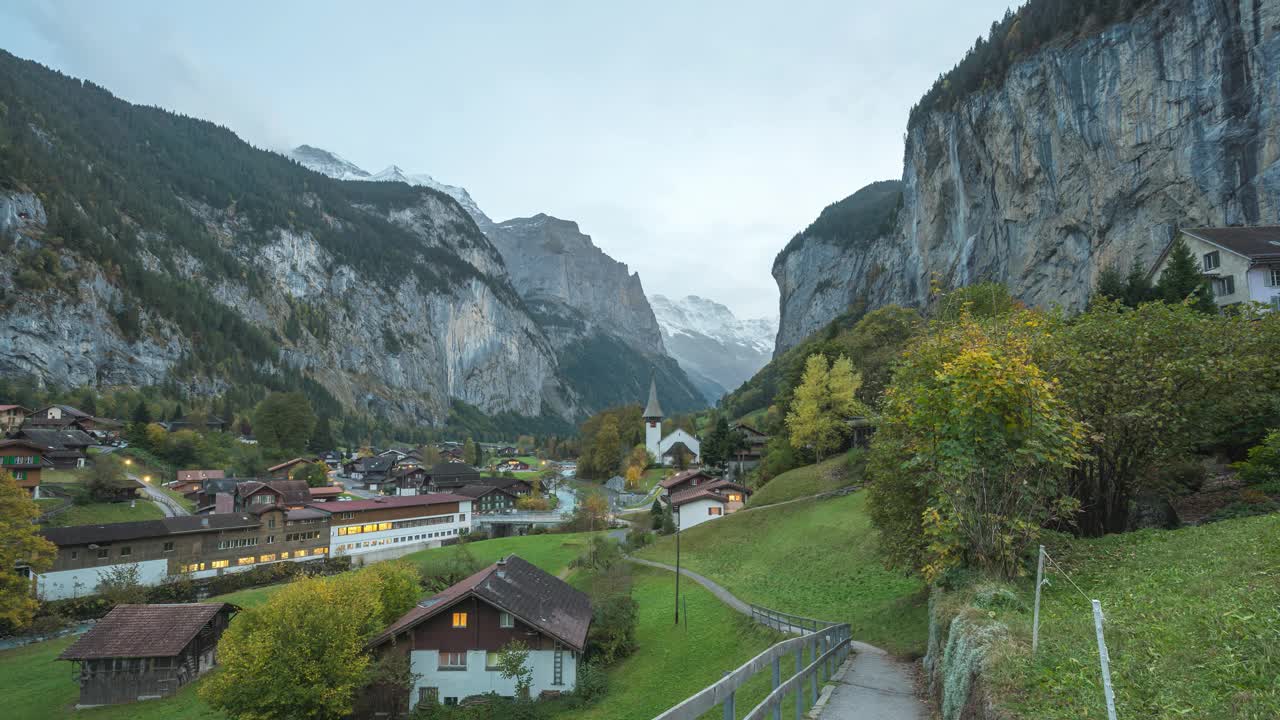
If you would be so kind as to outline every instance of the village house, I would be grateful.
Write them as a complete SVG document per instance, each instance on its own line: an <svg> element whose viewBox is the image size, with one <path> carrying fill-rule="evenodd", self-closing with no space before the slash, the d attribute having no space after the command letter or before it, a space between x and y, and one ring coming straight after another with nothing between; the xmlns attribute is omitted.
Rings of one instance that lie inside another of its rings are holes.
<svg viewBox="0 0 1280 720"><path fill-rule="evenodd" d="M203 417L188 415L183 418L161 423L162 427L171 432L187 429L202 431L225 432L229 426L228 421L220 417L211 415ZM194 427L199 423L204 427Z"/></svg>
<svg viewBox="0 0 1280 720"><path fill-rule="evenodd" d="M198 579L244 570L265 563L322 559L329 553L329 513L310 507L296 511L273 506L253 512L174 517L155 520L42 529L41 534L58 547L52 568L34 577L37 596L44 601L92 595L105 574L126 566L137 567L139 583L150 586L162 583L166 578L183 576Z"/></svg>
<svg viewBox="0 0 1280 720"><path fill-rule="evenodd" d="M485 484L475 484L461 487L451 491L455 494L470 498L472 502L473 513L481 515L501 513L513 510L519 495L506 488Z"/></svg>
<svg viewBox="0 0 1280 720"><path fill-rule="evenodd" d="M739 484L723 479L716 479L710 482L676 492L664 497L674 513L678 529L682 531L708 521L736 512L742 508L751 491Z"/></svg>
<svg viewBox="0 0 1280 720"><path fill-rule="evenodd" d="M287 479L292 471L300 465L312 462L304 458L297 457L271 467L266 471L271 477L281 479Z"/></svg>
<svg viewBox="0 0 1280 720"><path fill-rule="evenodd" d="M531 466L527 463L516 459L508 459L497 464L494 469L499 472L526 472L531 470Z"/></svg>
<svg viewBox="0 0 1280 720"><path fill-rule="evenodd" d="M503 446L496 451L496 454L503 457L514 457L520 454L518 448L511 446Z"/></svg>
<svg viewBox="0 0 1280 720"><path fill-rule="evenodd" d="M184 493L184 496L193 501L197 508L204 508L213 506L216 502L217 496L223 494L233 497L236 491L237 484L246 481L242 479L222 477L224 478L210 478L200 481L199 488L194 494Z"/></svg>
<svg viewBox="0 0 1280 720"><path fill-rule="evenodd" d="M749 425L742 423L735 423L730 425L731 431L738 433L741 440L739 447L729 461L729 470L734 477L740 477L759 465L766 452L766 447L769 440L769 436Z"/></svg>
<svg viewBox="0 0 1280 720"><path fill-rule="evenodd" d="M663 490L664 494L668 497L676 493L714 481L716 477L699 469L692 469L673 474L659 481L659 485Z"/></svg>
<svg viewBox="0 0 1280 720"><path fill-rule="evenodd" d="M489 693L512 697L515 693L514 680L503 678L497 666L498 654L512 642L520 641L530 648L526 665L532 672L530 693L534 697L572 692L575 687L578 667L592 619L592 607L588 595L513 554L459 582L410 610L369 644L378 653L406 653L416 679L410 693L410 705L433 703L457 705L467 698Z"/></svg>
<svg viewBox="0 0 1280 720"><path fill-rule="evenodd" d="M338 500L345 490L342 486L325 486L323 487L312 487L308 489L312 502L326 502Z"/></svg>
<svg viewBox="0 0 1280 720"><path fill-rule="evenodd" d="M387 483L383 487L385 493L388 487L393 488L395 493L399 495L416 495L422 493L422 488L426 483L428 475L425 469L417 465L397 466L392 469Z"/></svg>
<svg viewBox="0 0 1280 720"><path fill-rule="evenodd" d="M7 404L5 405L0 405L0 435L11 433L17 431L24 423L27 417L31 414L30 410L20 405Z"/></svg>
<svg viewBox="0 0 1280 720"><path fill-rule="evenodd" d="M176 472L176 479L178 483L186 483L197 482L209 479L225 478L225 472L222 470L180 470Z"/></svg>
<svg viewBox="0 0 1280 720"><path fill-rule="evenodd" d="M395 558L422 549L456 543L459 538L469 533L471 526L471 499L460 495L446 494L428 494L412 496L387 496L366 500L343 501L336 503L312 503L310 507L322 509L332 513L330 547L333 555L361 556L365 562Z"/></svg>
<svg viewBox="0 0 1280 720"><path fill-rule="evenodd" d="M1199 264L1203 274L1210 284L1215 302L1220 306L1228 306L1250 301L1263 303L1274 309L1280 309L1280 226L1261 226L1257 227L1233 227L1199 228L1182 230L1180 235ZM1152 268L1150 279L1156 282L1167 266L1175 239L1164 250Z"/></svg>
<svg viewBox="0 0 1280 720"><path fill-rule="evenodd" d="M42 468L51 468L52 464L43 457L44 447L26 440L12 439L8 440L0 440L0 468L9 472L15 478L17 485L38 499Z"/></svg>
<svg viewBox="0 0 1280 720"><path fill-rule="evenodd" d="M431 492L444 492L470 484L476 484L480 478L480 471L466 463L443 462L435 465L427 471L426 488Z"/></svg>
<svg viewBox="0 0 1280 720"><path fill-rule="evenodd" d="M62 469L84 468L88 460L87 449L95 443L94 439L85 432L75 427L33 427L29 422L14 435L15 439L22 439L38 445L44 448L44 457L50 461L55 468Z"/></svg>
<svg viewBox="0 0 1280 720"><path fill-rule="evenodd" d="M31 413L26 420L26 425L32 427L61 428L75 428L87 433L94 430L96 423L94 416L67 405L51 405Z"/></svg>
<svg viewBox="0 0 1280 720"><path fill-rule="evenodd" d="M387 480L395 462L395 456L371 456L357 459L347 464L344 470L347 476L364 484L366 488L372 491L381 491L382 486Z"/></svg>
<svg viewBox="0 0 1280 720"><path fill-rule="evenodd" d="M60 654L58 659L76 662L78 667L79 698L76 709L141 701L170 696L217 664L216 647L231 618L240 608L227 603L195 603L187 604L118 605Z"/></svg>

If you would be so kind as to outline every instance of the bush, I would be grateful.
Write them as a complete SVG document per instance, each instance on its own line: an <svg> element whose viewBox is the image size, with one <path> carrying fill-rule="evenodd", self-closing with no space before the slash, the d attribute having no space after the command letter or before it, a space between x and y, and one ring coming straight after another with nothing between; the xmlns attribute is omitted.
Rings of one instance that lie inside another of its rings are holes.
<svg viewBox="0 0 1280 720"><path fill-rule="evenodd" d="M594 662L587 662L579 665L575 695L585 703L593 703L607 696L609 689L609 680L607 672L598 664Z"/></svg>
<svg viewBox="0 0 1280 720"><path fill-rule="evenodd" d="M1273 486L1280 485L1280 430L1272 430L1265 437L1262 442L1248 450L1246 460L1233 464L1232 467L1237 470L1241 479L1248 484Z"/></svg>

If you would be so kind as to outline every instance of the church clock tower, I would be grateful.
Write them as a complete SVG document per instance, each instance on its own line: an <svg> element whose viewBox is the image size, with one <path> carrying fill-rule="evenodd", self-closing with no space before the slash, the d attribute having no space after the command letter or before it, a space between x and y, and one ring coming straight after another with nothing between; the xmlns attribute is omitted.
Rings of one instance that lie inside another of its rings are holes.
<svg viewBox="0 0 1280 720"><path fill-rule="evenodd" d="M661 423L663 416L658 400L655 379L651 379L648 401L644 410L643 419L645 423L646 436L646 448L653 457L655 463L662 464L660 443L662 436Z"/></svg>

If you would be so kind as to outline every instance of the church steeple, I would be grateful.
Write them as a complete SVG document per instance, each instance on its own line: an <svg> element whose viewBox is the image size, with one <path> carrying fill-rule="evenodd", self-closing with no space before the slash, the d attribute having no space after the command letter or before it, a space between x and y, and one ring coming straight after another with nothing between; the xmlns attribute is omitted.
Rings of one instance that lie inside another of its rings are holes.
<svg viewBox="0 0 1280 720"><path fill-rule="evenodd" d="M651 378L651 383L647 405L644 410L643 419L647 421L661 420L663 416L662 410L658 401L655 378Z"/></svg>

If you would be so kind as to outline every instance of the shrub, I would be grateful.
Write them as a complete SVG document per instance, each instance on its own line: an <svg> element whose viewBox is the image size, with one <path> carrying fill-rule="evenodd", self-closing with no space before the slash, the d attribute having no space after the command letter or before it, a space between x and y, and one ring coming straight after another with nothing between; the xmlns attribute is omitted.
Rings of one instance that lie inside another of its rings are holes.
<svg viewBox="0 0 1280 720"><path fill-rule="evenodd" d="M1265 437L1262 442L1248 450L1246 460L1231 465L1238 471L1240 478L1250 485L1258 485L1264 484L1271 485L1280 484L1280 430L1272 430Z"/></svg>

